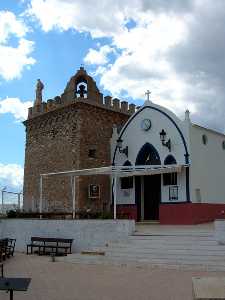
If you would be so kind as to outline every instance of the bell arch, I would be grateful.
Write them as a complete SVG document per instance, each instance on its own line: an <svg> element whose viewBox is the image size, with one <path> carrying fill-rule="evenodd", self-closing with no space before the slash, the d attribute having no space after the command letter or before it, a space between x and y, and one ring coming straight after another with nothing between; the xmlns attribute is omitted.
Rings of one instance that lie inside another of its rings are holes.
<svg viewBox="0 0 225 300"><path fill-rule="evenodd" d="M155 147L151 144L149 143L147 143L143 145L138 154L136 160L135 165L161 165L161 162L159 154Z"/></svg>
<svg viewBox="0 0 225 300"><path fill-rule="evenodd" d="M86 98L87 96L87 87L88 83L85 77L83 76L79 76L76 81L75 84L75 92L77 97Z"/></svg>

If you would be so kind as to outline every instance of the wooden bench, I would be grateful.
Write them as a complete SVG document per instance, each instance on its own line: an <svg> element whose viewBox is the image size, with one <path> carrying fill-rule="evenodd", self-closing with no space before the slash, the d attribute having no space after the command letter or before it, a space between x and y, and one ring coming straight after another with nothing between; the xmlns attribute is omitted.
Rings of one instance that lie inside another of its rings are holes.
<svg viewBox="0 0 225 300"><path fill-rule="evenodd" d="M72 252L72 247L73 239L54 238L42 237L31 237L31 243L27 245L27 254L33 254L36 248L38 254L41 255L45 255L49 254L54 255L64 255L71 254Z"/></svg>
<svg viewBox="0 0 225 300"><path fill-rule="evenodd" d="M2 239L0 239L0 261L5 260L7 258L9 258L14 255L14 251L15 247L16 239L6 238Z"/></svg>
<svg viewBox="0 0 225 300"><path fill-rule="evenodd" d="M0 267L1 271L0 273L0 277L4 277L4 267L3 263L0 263Z"/></svg>
<svg viewBox="0 0 225 300"><path fill-rule="evenodd" d="M6 244L7 242L6 247L6 255L8 258L14 255L15 246L16 242L16 239L8 238L6 238Z"/></svg>
<svg viewBox="0 0 225 300"><path fill-rule="evenodd" d="M7 239L0 239L0 261L1 261L5 260L7 256L6 255L7 246L8 242Z"/></svg>

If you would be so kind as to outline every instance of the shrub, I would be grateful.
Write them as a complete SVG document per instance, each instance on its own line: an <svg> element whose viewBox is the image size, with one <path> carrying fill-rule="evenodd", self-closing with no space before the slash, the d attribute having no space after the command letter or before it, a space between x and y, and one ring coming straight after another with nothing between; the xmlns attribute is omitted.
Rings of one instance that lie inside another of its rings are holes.
<svg viewBox="0 0 225 300"><path fill-rule="evenodd" d="M6 212L7 216L7 218L16 218L18 215L16 210L10 210Z"/></svg>

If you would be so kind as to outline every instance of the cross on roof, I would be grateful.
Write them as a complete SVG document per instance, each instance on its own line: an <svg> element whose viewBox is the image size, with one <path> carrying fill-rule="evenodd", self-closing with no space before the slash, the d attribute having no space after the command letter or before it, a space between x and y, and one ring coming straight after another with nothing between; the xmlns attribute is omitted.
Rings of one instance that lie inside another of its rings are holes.
<svg viewBox="0 0 225 300"><path fill-rule="evenodd" d="M145 94L147 97L147 101L150 101L150 97L151 93L148 89L145 93Z"/></svg>

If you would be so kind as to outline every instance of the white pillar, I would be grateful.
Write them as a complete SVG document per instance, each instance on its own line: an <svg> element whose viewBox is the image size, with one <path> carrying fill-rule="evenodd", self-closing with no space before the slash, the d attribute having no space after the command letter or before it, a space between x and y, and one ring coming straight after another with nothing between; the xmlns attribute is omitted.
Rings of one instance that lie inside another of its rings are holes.
<svg viewBox="0 0 225 300"><path fill-rule="evenodd" d="M43 197L43 194L42 196L43 192L43 179L41 174L40 176L40 199L39 206L40 220L42 217L41 213L42 214Z"/></svg>
<svg viewBox="0 0 225 300"><path fill-rule="evenodd" d="M75 176L71 176L71 180L72 196L72 218L75 219L75 215L76 203L76 178Z"/></svg>
<svg viewBox="0 0 225 300"><path fill-rule="evenodd" d="M18 198L18 207L20 211L20 194L22 193L19 193L17 194Z"/></svg>
<svg viewBox="0 0 225 300"><path fill-rule="evenodd" d="M114 198L113 196L114 200L114 205L113 203L114 207L114 220L116 220L116 213L117 199L117 178L115 175L114 180Z"/></svg>

